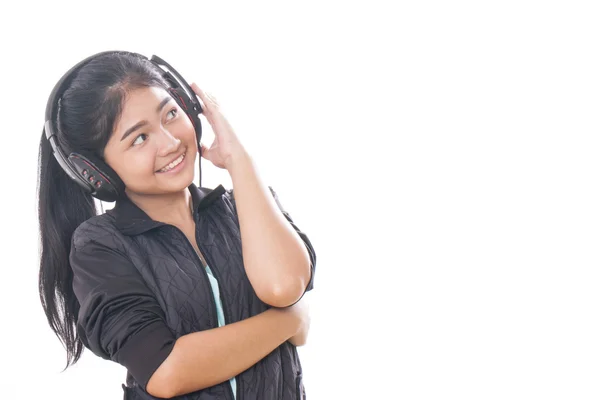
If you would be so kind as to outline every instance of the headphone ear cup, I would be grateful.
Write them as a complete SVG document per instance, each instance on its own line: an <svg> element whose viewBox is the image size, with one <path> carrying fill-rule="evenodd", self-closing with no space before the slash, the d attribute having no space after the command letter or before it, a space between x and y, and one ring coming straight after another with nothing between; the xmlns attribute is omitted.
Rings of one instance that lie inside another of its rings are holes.
<svg viewBox="0 0 600 400"><path fill-rule="evenodd" d="M112 202L117 200L120 196L124 194L125 186L114 170L103 161L96 157L90 154L83 155L79 153L74 152L69 155L69 161L74 167L77 173L86 183L91 191L92 196L104 201Z"/></svg>
<svg viewBox="0 0 600 400"><path fill-rule="evenodd" d="M186 113L192 122L196 132L198 146L200 142L202 135L202 131L201 122L195 107L185 91L179 87L173 87L169 88L169 92L178 104Z"/></svg>
<svg viewBox="0 0 600 400"><path fill-rule="evenodd" d="M66 155L62 151L56 142L56 136L53 135L53 131L51 125L51 121L46 121L43 134L46 138L50 146L55 159L63 170L70 178L72 180L86 191L86 192L92 193L87 181L80 176L75 167Z"/></svg>

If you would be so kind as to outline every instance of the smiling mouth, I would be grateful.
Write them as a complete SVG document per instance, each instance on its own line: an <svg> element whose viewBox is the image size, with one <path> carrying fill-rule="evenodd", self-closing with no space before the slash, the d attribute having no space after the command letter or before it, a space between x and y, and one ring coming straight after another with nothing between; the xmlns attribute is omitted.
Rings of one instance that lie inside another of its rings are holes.
<svg viewBox="0 0 600 400"><path fill-rule="evenodd" d="M167 172L179 165L184 160L186 153L185 151L184 153L177 158L166 166L156 172L160 173L165 172Z"/></svg>

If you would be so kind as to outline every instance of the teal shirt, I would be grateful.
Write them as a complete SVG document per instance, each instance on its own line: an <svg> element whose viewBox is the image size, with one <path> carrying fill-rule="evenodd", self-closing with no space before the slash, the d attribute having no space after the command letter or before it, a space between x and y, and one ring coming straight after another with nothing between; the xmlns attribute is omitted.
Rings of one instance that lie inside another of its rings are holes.
<svg viewBox="0 0 600 400"><path fill-rule="evenodd" d="M216 306L218 325L220 327L225 325L225 321L222 303L220 296L218 282L213 275L211 270L207 264L206 269L211 286ZM235 377L230 379L230 384L232 388L234 399L236 398L236 382Z"/></svg>

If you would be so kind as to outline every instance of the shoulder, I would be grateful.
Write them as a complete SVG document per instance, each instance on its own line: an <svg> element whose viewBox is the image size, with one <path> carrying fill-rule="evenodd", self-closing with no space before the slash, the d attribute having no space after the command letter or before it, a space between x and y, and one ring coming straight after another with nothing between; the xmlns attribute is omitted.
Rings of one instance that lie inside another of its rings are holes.
<svg viewBox="0 0 600 400"><path fill-rule="evenodd" d="M127 275L134 273L131 248L127 238L118 230L111 215L105 213L101 215L90 218L78 226L73 234L69 256L69 262L75 276L74 284L81 293L85 293L81 290L89 285L111 280L111 277Z"/></svg>
<svg viewBox="0 0 600 400"><path fill-rule="evenodd" d="M229 209L235 213L237 213L237 208L236 201L233 188L229 189L225 189L221 197L222 201L229 207ZM278 196L274 189L270 186L267 186L277 205L282 212L286 215L287 213L283 208L280 201Z"/></svg>
<svg viewBox="0 0 600 400"><path fill-rule="evenodd" d="M103 244L109 247L120 247L116 245L123 242L124 237L119 231L116 226L114 217L109 213L105 213L100 215L90 218L79 225L75 230L72 236L72 244L75 249L83 247L91 242Z"/></svg>
<svg viewBox="0 0 600 400"><path fill-rule="evenodd" d="M226 200L231 202L235 202L234 190L235 189L231 188L223 191L222 198ZM276 192L271 186L267 186L271 194L276 200L277 202L279 201L278 196Z"/></svg>

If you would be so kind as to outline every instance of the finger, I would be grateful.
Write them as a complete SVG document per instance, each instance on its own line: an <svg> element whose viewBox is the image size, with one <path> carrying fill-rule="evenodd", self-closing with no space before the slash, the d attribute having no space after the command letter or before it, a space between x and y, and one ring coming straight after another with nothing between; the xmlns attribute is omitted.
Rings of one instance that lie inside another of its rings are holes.
<svg viewBox="0 0 600 400"><path fill-rule="evenodd" d="M204 93L198 86L195 82L190 85L195 94L200 98L200 101L202 110L200 114L205 114L207 110L207 99Z"/></svg>
<svg viewBox="0 0 600 400"><path fill-rule="evenodd" d="M209 103L213 103L212 102L200 87L194 82L191 85L192 90L196 93L204 105L209 105Z"/></svg>
<svg viewBox="0 0 600 400"><path fill-rule="evenodd" d="M218 102L215 96L202 90L194 81L191 86L194 91L200 98L204 104L209 104L209 106L213 106L218 107Z"/></svg>
<svg viewBox="0 0 600 400"><path fill-rule="evenodd" d="M203 92L202 91L195 82L192 82L191 85L192 90L199 96L201 97L203 96Z"/></svg>
<svg viewBox="0 0 600 400"><path fill-rule="evenodd" d="M200 143L199 150L202 153L200 154L204 154L206 153L208 149L207 146L206 146L202 143Z"/></svg>
<svg viewBox="0 0 600 400"><path fill-rule="evenodd" d="M205 159L210 161L211 157L211 155L208 148L202 144L201 143L201 147L200 156Z"/></svg>
<svg viewBox="0 0 600 400"><path fill-rule="evenodd" d="M219 104L215 96L208 92L205 92L205 96L215 105L218 106Z"/></svg>

